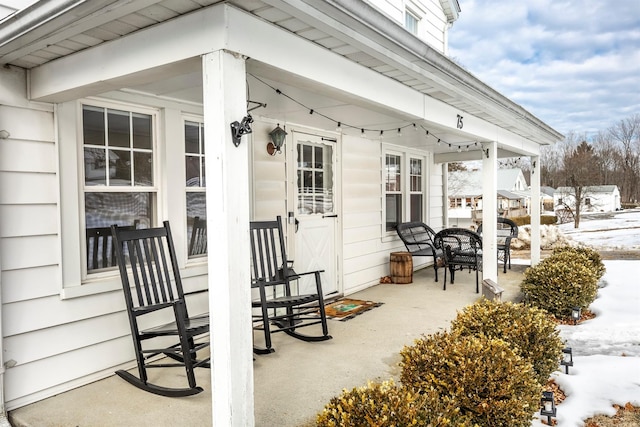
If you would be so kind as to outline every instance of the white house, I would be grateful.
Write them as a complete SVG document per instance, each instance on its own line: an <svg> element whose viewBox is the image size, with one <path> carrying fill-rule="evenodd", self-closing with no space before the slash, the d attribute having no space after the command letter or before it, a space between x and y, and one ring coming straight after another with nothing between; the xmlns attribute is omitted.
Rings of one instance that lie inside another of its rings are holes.
<svg viewBox="0 0 640 427"><path fill-rule="evenodd" d="M476 225L482 221L483 209L483 175L481 170L465 170L463 171L453 171L448 174L448 194L449 202L448 215L449 225L468 228ZM497 169L497 190L496 195L498 212L504 216L520 216L525 214L525 196L521 194L529 187L521 169L517 168L510 169Z"/></svg>
<svg viewBox="0 0 640 427"><path fill-rule="evenodd" d="M611 212L620 210L621 206L620 192L617 185L602 185L598 186L591 186L583 187L582 194L581 212L585 213L592 212ZM558 187L554 193L554 203L555 209L563 209L566 205L575 210L576 202L576 196L573 187Z"/></svg>
<svg viewBox="0 0 640 427"><path fill-rule="evenodd" d="M0 199L1 365L2 402L9 411L133 366L133 349L117 270L91 268L86 257L86 230L114 223L148 226L170 220L186 288L210 290L190 308L192 313L210 311L212 331L212 398L214 425L253 425L253 408L248 221L282 216L288 219L288 248L300 269L313 265L324 268L323 282L328 293L346 295L376 284L388 272L388 253L403 248L393 229L396 222L420 219L438 230L446 225L446 162L470 160L483 162L484 223L495 224L496 206L488 202L497 191L497 161L499 157L527 156L538 165L540 147L563 139L561 134L445 57L447 31L461 12L457 0L229 0L163 0L123 1L43 0L0 21ZM207 217L209 257L187 257L188 230L195 216ZM270 131L279 126L289 134L280 152L267 148ZM496 251L486 250L483 276L497 280ZM485 248L495 247L495 229L484 229ZM471 149L457 154L447 144ZM532 262L540 260L534 240ZM3 10L10 10L9 0L0 0ZM533 192L539 192L539 181L533 181Z"/></svg>

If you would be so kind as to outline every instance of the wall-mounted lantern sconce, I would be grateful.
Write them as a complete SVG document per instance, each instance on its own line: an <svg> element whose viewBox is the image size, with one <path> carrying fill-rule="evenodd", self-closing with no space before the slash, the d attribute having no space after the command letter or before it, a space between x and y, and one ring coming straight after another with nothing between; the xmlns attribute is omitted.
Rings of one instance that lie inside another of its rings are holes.
<svg viewBox="0 0 640 427"><path fill-rule="evenodd" d="M277 153L281 153L281 149L284 144L285 138L288 134L286 131L279 127L279 123L276 128L272 130L269 134L272 142L267 143L267 150L268 154L273 156Z"/></svg>
<svg viewBox="0 0 640 427"><path fill-rule="evenodd" d="M552 425L551 418L556 416L556 408L554 399L553 392L544 391L541 399L540 406L541 406L540 411L540 416L547 416L548 425Z"/></svg>
<svg viewBox="0 0 640 427"><path fill-rule="evenodd" d="M239 146L241 138L243 135L252 133L251 124L253 120L252 116L249 114L243 118L241 122L235 121L230 124L233 143L235 147Z"/></svg>
<svg viewBox="0 0 640 427"><path fill-rule="evenodd" d="M569 347L562 349L563 357L561 361L561 365L565 366L566 374L568 374L569 370L569 366L573 366L573 364L572 349Z"/></svg>
<svg viewBox="0 0 640 427"><path fill-rule="evenodd" d="M581 317L581 308L579 307L573 307L572 310L571 316L574 322L574 326L575 325L577 324Z"/></svg>

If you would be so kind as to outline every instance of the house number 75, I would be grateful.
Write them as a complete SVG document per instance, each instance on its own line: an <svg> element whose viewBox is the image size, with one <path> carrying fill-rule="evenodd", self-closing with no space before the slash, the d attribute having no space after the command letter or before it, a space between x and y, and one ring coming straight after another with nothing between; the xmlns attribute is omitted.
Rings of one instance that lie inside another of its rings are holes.
<svg viewBox="0 0 640 427"><path fill-rule="evenodd" d="M463 127L463 116L459 114L457 116L457 127L458 129L462 129Z"/></svg>

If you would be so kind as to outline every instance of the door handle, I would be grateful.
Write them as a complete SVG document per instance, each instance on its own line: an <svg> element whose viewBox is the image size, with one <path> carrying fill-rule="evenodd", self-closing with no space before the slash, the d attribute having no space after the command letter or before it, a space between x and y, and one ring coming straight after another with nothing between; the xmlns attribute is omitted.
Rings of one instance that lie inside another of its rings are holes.
<svg viewBox="0 0 640 427"><path fill-rule="evenodd" d="M298 231L299 225L299 221L296 217L295 219L295 231L293 232L297 233Z"/></svg>
<svg viewBox="0 0 640 427"><path fill-rule="evenodd" d="M322 218L335 218L339 215L335 214L326 214L328 215L323 215Z"/></svg>

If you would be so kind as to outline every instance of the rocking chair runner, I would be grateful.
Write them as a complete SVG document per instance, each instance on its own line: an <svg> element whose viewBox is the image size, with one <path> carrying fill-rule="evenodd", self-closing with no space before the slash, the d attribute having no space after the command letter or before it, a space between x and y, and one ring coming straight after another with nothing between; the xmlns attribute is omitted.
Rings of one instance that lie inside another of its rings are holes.
<svg viewBox="0 0 640 427"><path fill-rule="evenodd" d="M165 396L174 397L193 395L204 390L196 385L194 371L196 367L209 367L209 357L200 360L196 358L196 353L208 347L209 317L207 313L190 319L188 314L169 223L165 221L163 227L134 230L126 230L113 225L111 229L116 245L116 252L128 313L138 368L139 377L121 369L115 373L133 385L149 392ZM184 367L189 385L185 388L170 388L148 382L147 368ZM141 330L139 323L140 318L150 314L156 316L163 310L174 319L170 323ZM158 341L151 349L142 346L147 340ZM168 364L161 356L165 356L174 361ZM194 342L197 337L208 338L205 341Z"/></svg>
<svg viewBox="0 0 640 427"><path fill-rule="evenodd" d="M265 348L253 346L256 354L267 354L275 351L272 346L271 333L282 331L295 338L307 341L323 341L333 338L329 335L322 290L320 271L313 271L302 273L296 273L286 255L281 217L279 215L275 221L250 222L252 267L252 280L251 287L259 290L259 299L252 302L252 308L259 310L259 314L253 314L254 329L264 331ZM301 278L311 275L315 282L315 287L311 293L299 294L297 289ZM321 324L322 331L321 335L307 335L297 332L300 328Z"/></svg>
<svg viewBox="0 0 640 427"><path fill-rule="evenodd" d="M440 231L435 235L434 240L435 247L441 249L444 254L445 267L444 290L446 290L446 280L447 268L451 276L451 284L454 284L455 275L455 271L464 269L465 267L476 272L476 293L479 293L479 271L482 271L482 239L478 234L470 230L458 228L448 228Z"/></svg>

